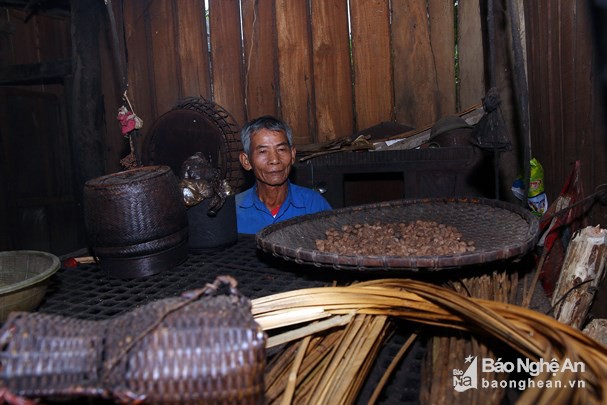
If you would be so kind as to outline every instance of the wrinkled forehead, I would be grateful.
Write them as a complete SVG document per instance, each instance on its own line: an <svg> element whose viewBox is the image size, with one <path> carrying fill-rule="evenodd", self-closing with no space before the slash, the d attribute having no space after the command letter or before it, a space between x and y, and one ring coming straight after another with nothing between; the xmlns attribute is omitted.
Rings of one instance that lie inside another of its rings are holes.
<svg viewBox="0 0 607 405"><path fill-rule="evenodd" d="M251 137L251 149L260 146L276 146L285 144L289 144L287 135L285 131L281 130L271 130L263 128L255 132Z"/></svg>

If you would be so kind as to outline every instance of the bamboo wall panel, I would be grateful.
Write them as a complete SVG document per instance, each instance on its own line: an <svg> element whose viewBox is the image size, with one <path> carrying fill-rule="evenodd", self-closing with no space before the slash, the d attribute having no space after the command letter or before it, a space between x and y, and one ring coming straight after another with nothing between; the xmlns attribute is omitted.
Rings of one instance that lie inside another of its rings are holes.
<svg viewBox="0 0 607 405"><path fill-rule="evenodd" d="M431 44L429 26L427 22L427 9L425 0L403 0L393 2L393 15L394 67L395 85L397 90L396 105L397 119L402 122L406 122L415 127L421 127L432 124L436 119L439 109L437 72ZM445 27L446 31L453 25Z"/></svg>
<svg viewBox="0 0 607 405"><path fill-rule="evenodd" d="M209 5L211 36L211 45L213 77L213 94L215 102L222 106L230 106L230 112L241 126L245 119L245 105L243 75L243 61L241 43L239 0L210 0Z"/></svg>
<svg viewBox="0 0 607 405"><path fill-rule="evenodd" d="M315 128L314 111L313 80L310 37L307 3L305 0L276 0L276 16L277 22L280 90L280 101L282 117L289 123L293 130L293 139L295 144L307 144L312 140Z"/></svg>
<svg viewBox="0 0 607 405"><path fill-rule="evenodd" d="M459 102L458 109L461 110L480 102L485 93L483 53L478 51L483 49L481 19L479 0L459 0L459 12L457 25L458 29L459 78Z"/></svg>
<svg viewBox="0 0 607 405"><path fill-rule="evenodd" d="M317 134L316 140L321 142L334 139L340 134L348 134L353 133L353 98L351 79L352 81L347 13L347 2L343 0L311 0L312 26L313 56Z"/></svg>
<svg viewBox="0 0 607 405"><path fill-rule="evenodd" d="M392 75L392 58L390 46L390 20L389 5L387 1L379 0L354 0L350 2L351 9L352 39L353 55L356 122L358 129L363 129L384 121L389 121L393 119L394 97L394 81Z"/></svg>
<svg viewBox="0 0 607 405"><path fill-rule="evenodd" d="M244 0L242 3L245 71L244 75L247 105L247 120L264 115L270 115L279 116L278 97L278 61L276 45L277 39L274 0Z"/></svg>

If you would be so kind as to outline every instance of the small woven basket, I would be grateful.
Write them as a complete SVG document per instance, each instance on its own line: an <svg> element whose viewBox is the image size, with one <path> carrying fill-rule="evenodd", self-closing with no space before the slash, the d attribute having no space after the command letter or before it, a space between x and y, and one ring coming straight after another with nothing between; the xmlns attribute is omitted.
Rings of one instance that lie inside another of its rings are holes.
<svg viewBox="0 0 607 405"><path fill-rule="evenodd" d="M14 394L26 397L58 397L95 396L131 401L168 404L231 403L257 404L264 402L265 334L252 317L249 300L237 293L235 280L223 277L204 289L191 292L183 296L156 301L112 319L101 321L76 320L52 315L17 313L10 318L0 332L3 339L0 355L0 382ZM230 283L230 294L216 295L217 288L226 282Z"/></svg>

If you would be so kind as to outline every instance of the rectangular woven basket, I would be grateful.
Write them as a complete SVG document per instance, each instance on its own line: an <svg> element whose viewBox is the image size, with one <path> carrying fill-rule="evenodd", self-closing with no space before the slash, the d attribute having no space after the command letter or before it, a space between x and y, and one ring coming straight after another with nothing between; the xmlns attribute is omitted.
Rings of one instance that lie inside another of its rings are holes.
<svg viewBox="0 0 607 405"><path fill-rule="evenodd" d="M100 321L90 321L38 313L13 313L0 330L2 349L0 353L0 382L12 393L23 397L40 398L95 396L122 400L142 400L148 403L178 403L182 404L207 403L263 403L266 335L252 317L249 300L238 293L233 282L229 294L221 295L214 294L221 281L204 289L179 297L165 299L150 303L112 319Z"/></svg>

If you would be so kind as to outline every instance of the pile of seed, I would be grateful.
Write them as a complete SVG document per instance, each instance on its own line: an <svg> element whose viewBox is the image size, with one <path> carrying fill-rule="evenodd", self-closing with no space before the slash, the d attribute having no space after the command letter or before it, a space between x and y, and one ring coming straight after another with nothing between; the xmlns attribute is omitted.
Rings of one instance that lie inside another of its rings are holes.
<svg viewBox="0 0 607 405"><path fill-rule="evenodd" d="M325 233L326 239L317 239L315 243L318 250L322 252L328 252L343 255L360 255L367 256L371 255L402 256L443 256L475 251L474 241L465 241L462 234L454 227L432 221L417 220L413 222L383 223L345 225L339 230L334 228L328 229Z"/></svg>

